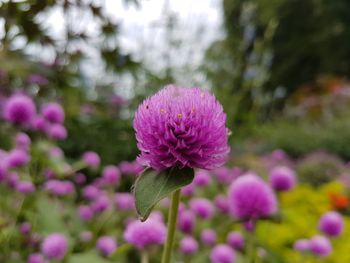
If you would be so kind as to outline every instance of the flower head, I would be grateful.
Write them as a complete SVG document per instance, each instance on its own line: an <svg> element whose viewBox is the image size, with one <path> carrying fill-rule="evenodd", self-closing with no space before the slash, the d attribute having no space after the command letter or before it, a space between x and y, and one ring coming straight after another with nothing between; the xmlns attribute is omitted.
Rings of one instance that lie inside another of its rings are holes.
<svg viewBox="0 0 350 263"><path fill-rule="evenodd" d="M306 239L298 239L300 240L296 240L293 247L295 251L305 252L310 250L310 240Z"/></svg>
<svg viewBox="0 0 350 263"><path fill-rule="evenodd" d="M111 184L113 185L118 183L121 175L119 170L118 167L111 165L105 167L102 173L102 177L106 184Z"/></svg>
<svg viewBox="0 0 350 263"><path fill-rule="evenodd" d="M229 199L231 207L231 211L233 215L237 218L241 220L255 220L260 218L269 216L277 211L277 202L275 194L272 190L261 178L256 175L252 174L248 174L240 177L235 180L231 185L229 189Z"/></svg>
<svg viewBox="0 0 350 263"><path fill-rule="evenodd" d="M83 160L89 167L96 168L99 166L101 161L99 156L96 152L90 151L83 153Z"/></svg>
<svg viewBox="0 0 350 263"><path fill-rule="evenodd" d="M230 150L227 142L228 138L228 133L225 124L226 116L221 105L214 96L209 93L198 88L186 88L169 85L142 103L135 114L134 123L134 128L136 132L136 137L141 154L138 159L143 165L150 166L156 170L162 170L175 166L184 167L186 166L195 168L212 169L220 166L224 164L226 157Z"/></svg>
<svg viewBox="0 0 350 263"><path fill-rule="evenodd" d="M235 262L236 256L234 250L229 246L225 244L219 244L213 248L211 252L210 257L212 263L231 263Z"/></svg>
<svg viewBox="0 0 350 263"><path fill-rule="evenodd" d="M289 168L285 166L279 166L277 167L276 167L271 170L269 180L271 185L275 190L280 191L287 191L291 189L295 186L296 182L296 177L294 171Z"/></svg>
<svg viewBox="0 0 350 263"><path fill-rule="evenodd" d="M244 238L240 232L230 232L227 237L227 243L233 248L238 250L242 250L244 248L245 242Z"/></svg>
<svg viewBox="0 0 350 263"><path fill-rule="evenodd" d="M217 239L217 235L215 231L212 229L204 229L201 233L201 240L203 244L210 246L215 244Z"/></svg>
<svg viewBox="0 0 350 263"><path fill-rule="evenodd" d="M115 238L108 236L101 236L97 241L96 247L100 252L102 255L106 257L112 254L117 248L117 243L115 239Z"/></svg>
<svg viewBox="0 0 350 263"><path fill-rule="evenodd" d="M116 193L114 197L114 202L118 210L134 210L135 206L135 199L133 194L129 193L125 193L119 192L120 193Z"/></svg>
<svg viewBox="0 0 350 263"><path fill-rule="evenodd" d="M36 113L36 108L34 103L32 99L29 97L22 94L15 94L10 97L7 101L4 108L4 118L10 122L20 124L29 124Z"/></svg>
<svg viewBox="0 0 350 263"><path fill-rule="evenodd" d="M195 222L196 220L195 216L193 212L189 210L183 210L185 211L181 211L178 216L178 228L183 232L189 234L192 232L195 226Z"/></svg>
<svg viewBox="0 0 350 263"><path fill-rule="evenodd" d="M65 114L63 109L61 105L57 103L53 102L52 102L44 105L42 109L42 115L48 122L52 123L56 123L61 124L64 122Z"/></svg>
<svg viewBox="0 0 350 263"><path fill-rule="evenodd" d="M203 219L207 219L211 218L214 214L215 210L213 204L208 200L204 198L195 198L190 201L190 207L191 209L196 215L197 216Z"/></svg>
<svg viewBox="0 0 350 263"><path fill-rule="evenodd" d="M316 255L323 257L328 256L332 251L332 246L330 242L326 237L317 235L319 236L314 236L310 241L310 250Z"/></svg>
<svg viewBox="0 0 350 263"><path fill-rule="evenodd" d="M42 252L47 258L55 260L61 260L64 258L68 248L68 244L67 240L63 234L59 233L53 233L46 237L43 242L42 247Z"/></svg>
<svg viewBox="0 0 350 263"><path fill-rule="evenodd" d="M129 243L135 246L140 249L143 249L151 245L160 245L164 243L166 236L166 227L162 221L154 217L150 217L147 221L143 222L139 221L134 221L129 223L124 233L124 239Z"/></svg>
<svg viewBox="0 0 350 263"><path fill-rule="evenodd" d="M180 242L180 250L183 254L187 255L191 255L197 252L198 250L198 243L193 237L189 236L185 236Z"/></svg>
<svg viewBox="0 0 350 263"><path fill-rule="evenodd" d="M331 237L338 236L343 232L344 224L342 216L337 212L331 211L333 212L328 212L324 214L321 218L319 222L319 230Z"/></svg>

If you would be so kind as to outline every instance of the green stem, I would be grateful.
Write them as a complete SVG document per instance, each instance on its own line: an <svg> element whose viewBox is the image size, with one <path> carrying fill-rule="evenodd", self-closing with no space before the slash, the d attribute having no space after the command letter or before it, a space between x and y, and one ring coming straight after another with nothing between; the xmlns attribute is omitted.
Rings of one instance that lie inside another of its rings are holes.
<svg viewBox="0 0 350 263"><path fill-rule="evenodd" d="M146 250L142 250L144 251L141 251L141 263L148 263L149 261L148 254Z"/></svg>
<svg viewBox="0 0 350 263"><path fill-rule="evenodd" d="M180 200L180 189L177 189L172 195L171 205L169 209L168 220L168 229L166 243L163 252L162 259L161 263L170 263L173 246L175 233L178 209Z"/></svg>
<svg viewBox="0 0 350 263"><path fill-rule="evenodd" d="M254 232L249 232L247 236L248 237L247 252L247 262L250 263L254 263L255 261L255 251L254 236Z"/></svg>

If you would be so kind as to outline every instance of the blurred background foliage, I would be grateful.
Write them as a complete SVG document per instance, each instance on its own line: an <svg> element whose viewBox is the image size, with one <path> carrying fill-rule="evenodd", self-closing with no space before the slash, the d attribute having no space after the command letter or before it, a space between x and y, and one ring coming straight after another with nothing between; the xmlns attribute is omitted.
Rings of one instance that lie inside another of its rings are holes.
<svg viewBox="0 0 350 263"><path fill-rule="evenodd" d="M143 98L169 83L184 83L203 86L212 90L223 104L228 116L228 125L233 132L232 140L234 151L248 150L265 151L278 147L297 157L321 149L337 154L346 159L350 159L350 151L346 144L350 140L349 109L350 87L348 81L350 73L350 2L346 0L329 1L325 0L227 0L217 1L221 9L223 34L210 44L204 52L202 61L194 65L191 55L196 48L196 43L191 43L179 33L178 15L165 5L162 25L166 33L166 39L161 50L162 69L156 70L143 60L131 52L122 49L120 43L120 21L110 18L101 1L59 0L44 0L40 1L2 1L0 8L1 25L0 66L0 95L5 96L15 90L24 90L42 100L53 99L65 104L69 137L61 146L72 157L87 149L98 151L106 162L115 163L125 159L132 160L137 153L132 127L132 116L136 106ZM63 14L62 25L64 34L58 38L52 34L46 22L47 16L55 10L61 10ZM122 2L128 7L142 9L143 1L131 0ZM187 54L181 67L172 62L185 50ZM84 17L95 26L92 31L90 24L81 22L79 17ZM96 65L97 78L92 79L90 75ZM198 39L203 38L204 31L198 30ZM5 135L1 135L1 145L6 144ZM126 93L124 83L122 79L130 83ZM140 53L149 53L147 48ZM155 45L153 52L159 51ZM209 22L203 21L203 27ZM154 57L154 63L160 58ZM85 69L90 65L90 71Z"/></svg>

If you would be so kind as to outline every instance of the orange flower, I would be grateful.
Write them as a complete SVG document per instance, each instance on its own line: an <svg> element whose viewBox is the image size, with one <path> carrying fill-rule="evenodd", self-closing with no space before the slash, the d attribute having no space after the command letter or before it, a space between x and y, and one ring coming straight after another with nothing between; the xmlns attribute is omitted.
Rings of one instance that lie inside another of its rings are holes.
<svg viewBox="0 0 350 263"><path fill-rule="evenodd" d="M350 202L349 198L345 195L332 192L329 193L329 198L331 202L332 208L335 209L343 209L347 208Z"/></svg>

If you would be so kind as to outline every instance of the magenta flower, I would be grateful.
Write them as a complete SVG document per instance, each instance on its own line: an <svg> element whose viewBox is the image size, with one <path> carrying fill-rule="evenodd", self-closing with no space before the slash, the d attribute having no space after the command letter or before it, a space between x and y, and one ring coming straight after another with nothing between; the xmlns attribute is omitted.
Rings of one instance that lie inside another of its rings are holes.
<svg viewBox="0 0 350 263"><path fill-rule="evenodd" d="M229 189L229 194L228 194L231 207L231 211L234 216L239 219L248 221L251 220L255 220L260 218L269 216L277 212L277 202L276 197L273 191L261 178L254 174L248 174L240 177L235 180L231 185Z"/></svg>
<svg viewBox="0 0 350 263"><path fill-rule="evenodd" d="M310 241L307 239L298 239L300 240L296 240L293 246L294 250L302 252L306 252L310 250Z"/></svg>
<svg viewBox="0 0 350 263"><path fill-rule="evenodd" d="M103 256L107 257L113 253L117 248L117 243L115 239L115 238L108 236L103 236L98 239L97 242L96 246L97 248Z"/></svg>
<svg viewBox="0 0 350 263"><path fill-rule="evenodd" d="M63 125L59 124L53 124L49 126L48 127L46 131L47 135L51 138L55 140L63 140L67 138L67 131L65 127Z"/></svg>
<svg viewBox="0 0 350 263"><path fill-rule="evenodd" d="M36 113L36 108L34 103L32 99L29 97L22 94L14 94L7 100L4 109L4 118L10 122L20 124L29 124Z"/></svg>
<svg viewBox="0 0 350 263"><path fill-rule="evenodd" d="M30 156L26 151L19 149L14 149L9 152L9 153L6 160L6 163L8 167L13 168L25 165L30 161Z"/></svg>
<svg viewBox="0 0 350 263"><path fill-rule="evenodd" d="M118 210L134 210L135 208L135 199L133 194L129 193L123 193L119 192L121 193L116 193L114 197L114 202Z"/></svg>
<svg viewBox="0 0 350 263"><path fill-rule="evenodd" d="M38 253L33 253L35 254L31 254L28 256L27 263L48 263L44 258L44 256L43 255Z"/></svg>
<svg viewBox="0 0 350 263"><path fill-rule="evenodd" d="M124 239L129 243L140 249L143 249L149 246L154 245L160 245L164 243L166 236L166 227L162 221L156 218L151 215L146 222L134 221L128 224L126 229L124 233Z"/></svg>
<svg viewBox="0 0 350 263"><path fill-rule="evenodd" d="M217 195L214 200L214 203L218 211L222 213L223 214L228 214L230 210L230 207L229 202L227 197L223 195Z"/></svg>
<svg viewBox="0 0 350 263"><path fill-rule="evenodd" d="M118 168L118 167L111 165L105 167L102 173L102 177L104 181L107 185L112 185L117 184L120 180L121 174Z"/></svg>
<svg viewBox="0 0 350 263"><path fill-rule="evenodd" d="M337 212L332 211L324 214L321 218L319 222L319 230L331 237L339 236L343 232L344 224L342 216Z"/></svg>
<svg viewBox="0 0 350 263"><path fill-rule="evenodd" d="M216 232L212 229L204 229L201 233L201 240L204 245L211 246L215 244L217 240L217 236Z"/></svg>
<svg viewBox="0 0 350 263"><path fill-rule="evenodd" d="M18 192L25 194L29 194L34 192L35 191L35 187L32 182L28 181L19 181L17 185L16 186Z"/></svg>
<svg viewBox="0 0 350 263"><path fill-rule="evenodd" d="M242 250L244 248L245 242L244 238L240 232L230 232L227 237L226 241L228 245L229 245L233 248L237 250Z"/></svg>
<svg viewBox="0 0 350 263"><path fill-rule="evenodd" d="M203 219L207 219L211 218L214 214L215 210L213 204L208 200L204 198L195 198L190 201L190 207L191 209L197 217L199 217Z"/></svg>
<svg viewBox="0 0 350 263"><path fill-rule="evenodd" d="M285 166L280 166L273 168L270 173L269 181L272 187L277 191L286 191L290 190L295 186L296 182L296 178L295 174L293 170Z"/></svg>
<svg viewBox="0 0 350 263"><path fill-rule="evenodd" d="M43 242L41 249L42 249L42 253L48 258L54 260L61 260L64 258L68 248L68 244L67 240L63 234L59 233L54 233L47 236Z"/></svg>
<svg viewBox="0 0 350 263"><path fill-rule="evenodd" d="M196 220L195 216L193 212L189 210L183 210L185 211L181 211L178 216L178 220L177 224L179 229L183 232L189 234L192 232L195 226L195 222Z"/></svg>
<svg viewBox="0 0 350 263"><path fill-rule="evenodd" d="M79 215L80 219L84 221L88 221L92 219L94 215L94 213L92 209L88 206L87 205L83 205L79 207L78 210Z"/></svg>
<svg viewBox="0 0 350 263"><path fill-rule="evenodd" d="M96 168L99 166L101 161L99 155L96 153L92 151L88 151L83 154L83 160L89 167Z"/></svg>
<svg viewBox="0 0 350 263"><path fill-rule="evenodd" d="M192 255L198 251L199 245L198 247L198 243L193 237L189 236L185 236L180 242L180 250L183 254L188 255Z"/></svg>
<svg viewBox="0 0 350 263"><path fill-rule="evenodd" d="M21 149L27 151L29 149L31 142L31 140L29 136L25 133L21 133L23 132L17 134L15 140L17 149Z"/></svg>
<svg viewBox="0 0 350 263"><path fill-rule="evenodd" d="M63 109L61 105L57 103L53 102L52 102L44 105L41 112L42 116L49 122L52 123L61 124L63 123L65 118L65 114Z"/></svg>
<svg viewBox="0 0 350 263"><path fill-rule="evenodd" d="M196 185L198 187L204 187L210 184L211 182L211 177L207 170L197 170L195 176L194 180L193 181L194 185Z"/></svg>
<svg viewBox="0 0 350 263"><path fill-rule="evenodd" d="M195 168L212 169L223 165L230 150L227 142L228 138L228 133L225 124L226 116L221 105L210 93L199 88L186 88L169 85L142 103L135 114L134 123L134 127L139 148L141 153L137 160L144 165L149 166L157 170L163 170L171 167L178 166L182 168L186 166Z"/></svg>
<svg viewBox="0 0 350 263"><path fill-rule="evenodd" d="M225 244L219 244L213 248L211 252L210 257L212 263L234 263L236 259L236 256L234 250L229 246Z"/></svg>
<svg viewBox="0 0 350 263"><path fill-rule="evenodd" d="M319 256L322 257L328 256L332 251L332 246L330 242L326 237L322 236L314 236L310 241L310 249L314 254Z"/></svg>

